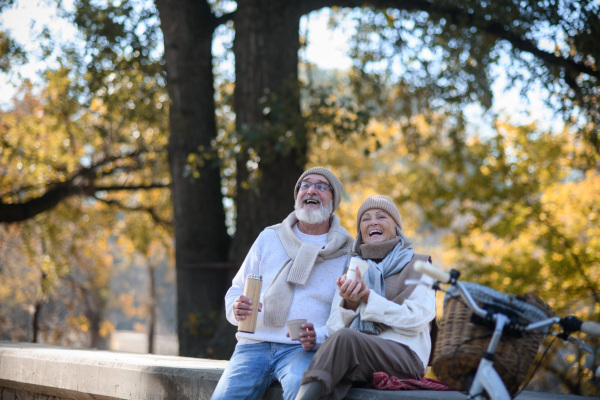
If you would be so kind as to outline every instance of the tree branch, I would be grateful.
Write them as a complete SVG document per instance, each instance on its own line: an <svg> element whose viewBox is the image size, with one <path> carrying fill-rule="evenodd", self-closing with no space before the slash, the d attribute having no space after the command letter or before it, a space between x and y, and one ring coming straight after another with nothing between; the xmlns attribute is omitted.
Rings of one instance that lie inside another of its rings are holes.
<svg viewBox="0 0 600 400"><path fill-rule="evenodd" d="M460 26L471 26L476 27L491 35L509 42L516 49L530 53L546 64L566 68L569 72L582 73L600 79L600 71L584 64L542 50L531 40L525 39L520 35L512 33L508 26L496 21L487 22L478 12L469 13L465 8L456 7L439 6L433 2L424 0L372 0L368 2L353 0L306 0L301 4L301 9L304 14L326 7L347 7L354 8L368 5L378 8L390 8L408 11L422 11L437 15L437 18L450 18L450 22L454 23Z"/></svg>
<svg viewBox="0 0 600 400"><path fill-rule="evenodd" d="M122 185L100 186L94 186L94 192L105 191L122 191L143 190L147 190L159 188L167 188L171 186L170 183L159 182L143 185Z"/></svg>
<svg viewBox="0 0 600 400"><path fill-rule="evenodd" d="M96 186L95 181L112 173L121 166L117 166L104 171L101 168L120 160L134 158L143 152L138 150L128 154L107 156L90 167L82 168L74 173L70 179L62 182L55 182L48 185L45 193L40 196L18 203L6 203L0 200L0 222L14 223L24 221L33 217L36 215L50 210L69 197L79 195L95 197L96 192L104 191L147 190L152 189L169 187L170 183L160 182L154 182L149 184L131 185L122 185ZM98 171L102 171L99 177Z"/></svg>
<svg viewBox="0 0 600 400"><path fill-rule="evenodd" d="M70 188L65 185L58 186L48 191L43 195L37 198L32 199L23 203L8 203L0 202L0 222L7 222L9 223L23 221L31 218L38 214L49 210L53 208L62 201L72 194Z"/></svg>
<svg viewBox="0 0 600 400"><path fill-rule="evenodd" d="M153 221L159 225L169 228L173 228L173 222L166 220L158 215L157 211L151 207L144 207L140 206L134 207L130 207L125 205L121 202L117 200L108 200L96 197L97 200L102 202L110 206L116 206L122 209L129 211L141 211L149 213Z"/></svg>

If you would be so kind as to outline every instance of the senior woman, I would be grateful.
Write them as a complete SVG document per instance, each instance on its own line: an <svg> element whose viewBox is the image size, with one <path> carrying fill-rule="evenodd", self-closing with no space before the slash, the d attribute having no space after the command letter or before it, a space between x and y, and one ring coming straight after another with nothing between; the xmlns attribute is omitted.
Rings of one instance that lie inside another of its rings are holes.
<svg viewBox="0 0 600 400"><path fill-rule="evenodd" d="M353 255L368 261L369 267L362 277L357 268L357 279L349 279L344 275L337 279L338 292L334 298L327 326L328 338L318 350L309 367L303 376L302 385L295 400L316 399L344 399L353 384L371 382L374 372L384 372L402 379L423 379L432 348L431 331L436 315L435 292L422 285L405 284L406 279L421 279L421 273L415 271L413 265L416 260L431 261L429 256L415 254L407 238L403 233L400 214L390 197L375 195L367 199L359 209L357 217L357 235L353 248Z"/></svg>

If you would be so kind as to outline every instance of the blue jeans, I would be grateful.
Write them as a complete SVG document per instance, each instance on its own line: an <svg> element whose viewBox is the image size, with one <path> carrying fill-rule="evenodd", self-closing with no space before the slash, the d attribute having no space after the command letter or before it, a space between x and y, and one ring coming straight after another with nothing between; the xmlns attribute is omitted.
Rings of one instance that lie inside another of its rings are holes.
<svg viewBox="0 0 600 400"><path fill-rule="evenodd" d="M237 346L213 393L211 400L252 399L259 399L268 389L273 382L278 381L282 384L283 400L293 400L299 390L303 374L309 365L315 353L314 351L305 351L300 344L286 344L267 342Z"/></svg>

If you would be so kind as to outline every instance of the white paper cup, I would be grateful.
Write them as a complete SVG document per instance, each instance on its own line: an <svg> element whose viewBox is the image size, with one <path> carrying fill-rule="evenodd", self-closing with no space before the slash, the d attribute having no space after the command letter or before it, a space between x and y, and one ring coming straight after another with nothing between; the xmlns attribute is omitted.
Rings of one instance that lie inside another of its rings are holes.
<svg viewBox="0 0 600 400"><path fill-rule="evenodd" d="M369 266L368 262L357 257L351 257L348 269L346 275L348 279L357 280L356 270L358 269L363 277Z"/></svg>
<svg viewBox="0 0 600 400"><path fill-rule="evenodd" d="M301 330L301 326L302 324L307 322L307 320L305 319L297 319L293 320L290 320L286 322L286 323L290 337L291 340L299 340L299 334Z"/></svg>

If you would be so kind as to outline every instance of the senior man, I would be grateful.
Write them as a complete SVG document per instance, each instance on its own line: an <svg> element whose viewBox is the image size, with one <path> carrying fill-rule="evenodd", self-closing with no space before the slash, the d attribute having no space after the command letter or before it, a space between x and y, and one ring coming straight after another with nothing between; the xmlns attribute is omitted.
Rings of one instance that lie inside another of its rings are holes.
<svg viewBox="0 0 600 400"><path fill-rule="evenodd" d="M253 306L259 308L255 333L238 332L236 336L238 344L212 396L212 400L227 399L259 399L274 381L279 381L282 386L284 399L294 399L299 389L303 373L310 363L316 350L326 338L326 323L329 316L332 300L337 289L336 280L344 272L353 238L340 224L334 212L340 204L344 185L332 172L322 167L315 167L307 170L300 176L294 189L295 209L282 223L268 227L261 232L252 246L225 297L226 317L234 326L251 314ZM259 304L253 304L249 298L243 295L245 280L249 274L262 275L263 283ZM290 340L285 321L304 317L308 322L302 325L299 342Z"/></svg>

